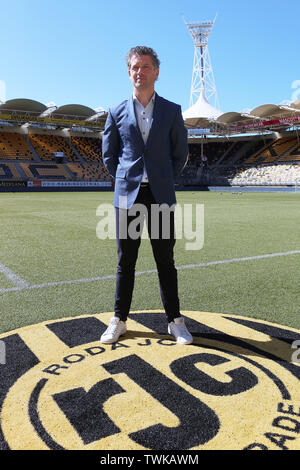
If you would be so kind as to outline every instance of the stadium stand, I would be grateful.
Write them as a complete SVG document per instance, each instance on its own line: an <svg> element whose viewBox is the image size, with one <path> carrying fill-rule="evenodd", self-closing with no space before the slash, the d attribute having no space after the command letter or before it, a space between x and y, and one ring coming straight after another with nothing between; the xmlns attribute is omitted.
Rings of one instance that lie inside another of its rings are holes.
<svg viewBox="0 0 300 470"><path fill-rule="evenodd" d="M63 153L68 161L80 161L79 157L76 154L72 148L66 138L59 136L55 135L37 134L30 134L29 138L35 150L41 159L41 160L48 161L55 160L54 153L59 152Z"/></svg>
<svg viewBox="0 0 300 470"><path fill-rule="evenodd" d="M72 137L71 142L72 146L76 148L85 161L92 162L90 161L97 162L102 162L102 156L101 141L95 138L81 137Z"/></svg>
<svg viewBox="0 0 300 470"><path fill-rule="evenodd" d="M272 154L270 148L272 144L273 143L267 143L264 147L251 155L244 163L247 165L257 164L262 161L267 160L271 161L273 155Z"/></svg>
<svg viewBox="0 0 300 470"><path fill-rule="evenodd" d="M198 139L197 143L189 141L189 154L188 161L181 175L176 182L178 186L237 185L294 185L296 180L300 178L300 142L297 133L290 133L279 137L255 135L251 137L220 138ZM101 149L101 139L97 137L88 137L81 135L73 135L67 138L57 134L41 133L24 134L2 130L0 134L0 181L25 181L37 182L43 180L47 181L102 182L110 183L110 178L106 169L103 164ZM64 153L64 159L62 163L55 160L55 151Z"/></svg>
<svg viewBox="0 0 300 470"><path fill-rule="evenodd" d="M249 185L265 186L276 185L294 185L296 179L300 178L300 165L286 164L281 165L261 166L244 169L240 169L236 171L236 174L229 177L230 183L233 185L242 185L240 186Z"/></svg>
<svg viewBox="0 0 300 470"><path fill-rule="evenodd" d="M27 144L23 135L19 133L6 133L2 132L0 135L0 158L2 159L25 160L29 160L34 158L33 154Z"/></svg>
<svg viewBox="0 0 300 470"><path fill-rule="evenodd" d="M287 162L287 161L291 162L295 162L300 161L300 145L299 141L295 138L290 143L290 144L284 152L281 152L281 155L277 162Z"/></svg>
<svg viewBox="0 0 300 470"><path fill-rule="evenodd" d="M266 144L265 147L254 154L244 163L251 164L255 163L257 164L262 162L267 163L272 163L278 160L280 161L284 158L288 156L290 152L297 144L297 137L285 137L276 139L270 143ZM285 160L289 162L289 157Z"/></svg>
<svg viewBox="0 0 300 470"><path fill-rule="evenodd" d="M298 162L299 161L300 163L300 145L299 143L296 147L296 148L293 149L289 155L289 158L293 160L294 161Z"/></svg>
<svg viewBox="0 0 300 470"><path fill-rule="evenodd" d="M270 138L266 140L259 135L247 140L241 139L225 141L216 140L211 142L206 140L202 145L196 144L189 144L190 151L187 165L177 182L182 185L220 185L224 184L237 185L294 185L299 175L300 149L300 143L296 135L289 135L285 137ZM202 161L201 155L206 155L208 161L207 168Z"/></svg>
<svg viewBox="0 0 300 470"><path fill-rule="evenodd" d="M48 180L72 180L70 173L66 170L63 164L49 164L45 163L45 164L41 163L41 164L35 162L29 163L25 163L21 162L20 166L26 176L27 181Z"/></svg>
<svg viewBox="0 0 300 470"><path fill-rule="evenodd" d="M78 181L110 181L109 175L105 167L101 164L91 164L87 163L83 164L68 163L67 165L68 167L74 175L74 179Z"/></svg>
<svg viewBox="0 0 300 470"><path fill-rule="evenodd" d="M288 138L277 139L272 145L272 147L277 156L278 157L290 152L297 144L297 138L295 137L286 137Z"/></svg>
<svg viewBox="0 0 300 470"><path fill-rule="evenodd" d="M7 181L12 180L22 180L22 176L18 171L15 164L12 162L7 162L5 163L1 162L1 158L0 160L0 181L3 180Z"/></svg>

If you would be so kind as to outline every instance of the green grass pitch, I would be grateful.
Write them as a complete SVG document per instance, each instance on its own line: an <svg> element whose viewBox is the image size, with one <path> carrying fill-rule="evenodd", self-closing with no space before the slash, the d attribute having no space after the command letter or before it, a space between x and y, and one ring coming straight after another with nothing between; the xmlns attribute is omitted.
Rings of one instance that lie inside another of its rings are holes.
<svg viewBox="0 0 300 470"><path fill-rule="evenodd" d="M0 333L47 320L113 311L116 264L116 240L100 240L96 235L96 228L100 218L95 212L99 204L112 202L113 192L89 192L41 193L0 193ZM204 244L202 249L186 251L185 247L186 239L177 239L175 250L175 260L178 271L181 309L225 313L256 318L300 329L300 311L299 307L300 287L300 253L256 259L240 260L267 254L287 253L300 250L300 193L267 193L195 192L177 192L177 203L182 204L204 204ZM131 310L162 308L156 271L137 275ZM136 268L137 272L156 270L149 241L143 239ZM27 288L22 288L9 274L10 272L28 283ZM235 259L234 262L192 267L185 266ZM101 280L93 279L108 276ZM64 282L82 280L82 282Z"/></svg>

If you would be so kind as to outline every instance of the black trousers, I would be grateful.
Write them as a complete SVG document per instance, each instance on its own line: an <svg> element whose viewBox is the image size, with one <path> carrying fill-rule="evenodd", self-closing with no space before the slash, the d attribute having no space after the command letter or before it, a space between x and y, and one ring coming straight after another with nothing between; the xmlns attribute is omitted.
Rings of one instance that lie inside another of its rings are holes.
<svg viewBox="0 0 300 470"><path fill-rule="evenodd" d="M152 209L160 207L156 204L149 185L141 187L134 205L131 210L116 208L116 231L118 262L116 280L115 303L115 316L120 318L121 320L126 321L130 308L134 286L135 272L135 268L141 241L142 224L140 223L144 214L154 257L157 267L159 282L161 299L169 322L180 316L180 310L178 294L178 289L177 272L174 262L175 229L174 214L174 210L164 209L166 210L156 212ZM129 215L133 210L137 210L136 215Z"/></svg>

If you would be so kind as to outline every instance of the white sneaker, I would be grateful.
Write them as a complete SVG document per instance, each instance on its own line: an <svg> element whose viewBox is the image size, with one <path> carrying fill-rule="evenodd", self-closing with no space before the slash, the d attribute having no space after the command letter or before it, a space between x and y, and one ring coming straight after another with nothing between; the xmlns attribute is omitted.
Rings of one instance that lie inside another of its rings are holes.
<svg viewBox="0 0 300 470"><path fill-rule="evenodd" d="M120 336L126 333L127 331L126 322L122 321L117 317L112 317L110 321L110 323L108 327L102 335L99 342L109 344L114 343L118 340Z"/></svg>
<svg viewBox="0 0 300 470"><path fill-rule="evenodd" d="M178 317L180 318L175 318L173 322L168 323L168 333L174 336L178 344L190 344L194 341L192 336L187 329L184 322L184 318L182 317Z"/></svg>

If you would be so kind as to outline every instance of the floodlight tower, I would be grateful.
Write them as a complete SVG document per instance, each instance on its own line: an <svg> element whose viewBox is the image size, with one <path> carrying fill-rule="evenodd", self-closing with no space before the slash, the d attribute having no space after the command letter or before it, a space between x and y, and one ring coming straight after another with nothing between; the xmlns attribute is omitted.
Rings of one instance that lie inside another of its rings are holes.
<svg viewBox="0 0 300 470"><path fill-rule="evenodd" d="M190 106L196 103L200 96L201 96L212 104L215 108L219 109L218 97L211 63L208 48L208 39L215 22L216 17L214 21L210 21L199 23L185 23L192 37L194 45L194 58L192 78L190 97Z"/></svg>

